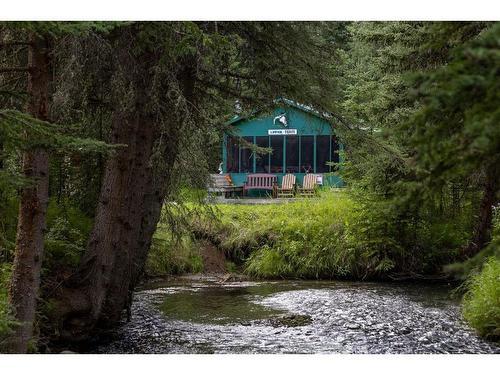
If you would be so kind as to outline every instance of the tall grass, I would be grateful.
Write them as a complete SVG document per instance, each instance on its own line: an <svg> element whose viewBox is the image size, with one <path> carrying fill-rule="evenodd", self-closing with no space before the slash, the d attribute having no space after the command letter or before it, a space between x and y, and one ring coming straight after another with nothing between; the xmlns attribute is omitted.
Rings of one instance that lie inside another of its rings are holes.
<svg viewBox="0 0 500 375"><path fill-rule="evenodd" d="M203 264L199 249L189 236L183 235L179 237L173 236L167 227L160 225L154 235L150 251L147 259L145 271L148 276L152 276L173 275L187 273L196 273L203 271Z"/></svg>
<svg viewBox="0 0 500 375"><path fill-rule="evenodd" d="M242 235L251 236L256 234L255 238L260 239L255 250L251 252L246 263L246 270L249 274L260 277L286 277L315 278L342 277L357 274L357 250L351 246L350 227L355 221L354 203L341 193L335 194L324 194L319 200L304 200L283 205L261 206L252 207L250 214L244 214L248 207L239 207L243 219L234 216L230 218L235 227L233 231Z"/></svg>
<svg viewBox="0 0 500 375"><path fill-rule="evenodd" d="M500 259L494 256L485 263L481 272L470 278L468 292L464 295L463 308L463 313L464 317L469 323L481 335L494 340L500 341Z"/></svg>
<svg viewBox="0 0 500 375"><path fill-rule="evenodd" d="M196 236L207 239L223 250L232 261L243 266L246 273L260 278L350 278L354 279L385 278L391 273L402 275L436 272L453 257L460 242L457 232L461 233L459 225L444 226L440 223L419 224L419 230L402 237L400 228L393 227L398 221L393 212L387 212L375 204L368 206L353 197L349 190L323 190L318 198L301 200L280 204L258 205L235 205L225 204L215 205L216 218L209 215L198 215L192 221L192 229Z"/></svg>
<svg viewBox="0 0 500 375"><path fill-rule="evenodd" d="M365 252L356 237L357 233L354 229L359 225L361 212L355 203L346 192L325 192L318 199L307 199L281 204L259 205L217 205L216 210L219 221L209 217L203 217L193 220L194 232L198 235L209 239L225 252L230 259L243 264L245 272L253 276L265 278L293 277L300 278L364 278L376 275L387 260L375 251Z"/></svg>

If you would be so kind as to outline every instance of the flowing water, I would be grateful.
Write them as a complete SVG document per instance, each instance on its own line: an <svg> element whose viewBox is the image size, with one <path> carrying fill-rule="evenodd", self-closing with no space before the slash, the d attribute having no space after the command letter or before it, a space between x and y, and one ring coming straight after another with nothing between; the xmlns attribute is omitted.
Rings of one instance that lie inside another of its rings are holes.
<svg viewBox="0 0 500 375"><path fill-rule="evenodd" d="M93 351L100 353L500 353L500 347L482 340L461 320L459 299L452 297L452 288L444 285L341 282L286 281L272 282L233 282L221 284L208 278L198 280L188 279L167 282L144 289L136 293L132 309L132 320L114 331L104 340L100 338Z"/></svg>

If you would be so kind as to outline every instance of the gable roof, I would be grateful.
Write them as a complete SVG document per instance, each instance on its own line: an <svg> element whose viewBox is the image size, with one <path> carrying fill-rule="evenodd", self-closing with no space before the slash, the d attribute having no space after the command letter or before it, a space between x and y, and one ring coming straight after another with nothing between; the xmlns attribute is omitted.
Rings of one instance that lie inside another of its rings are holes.
<svg viewBox="0 0 500 375"><path fill-rule="evenodd" d="M317 117L325 120L330 121L332 117L330 113L321 113L312 107L307 105L301 104L292 100L284 98L279 98L273 101L276 104L282 103L286 106L294 108L313 115ZM225 124L229 125L233 125L241 121L251 119L259 113L263 111L263 109L257 109L252 111L249 116L242 116L236 115L230 120Z"/></svg>

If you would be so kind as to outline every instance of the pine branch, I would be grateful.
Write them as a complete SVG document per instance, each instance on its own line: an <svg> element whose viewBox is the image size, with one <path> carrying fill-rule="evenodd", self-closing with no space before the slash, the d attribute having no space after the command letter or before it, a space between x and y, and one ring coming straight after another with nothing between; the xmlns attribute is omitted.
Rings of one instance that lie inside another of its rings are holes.
<svg viewBox="0 0 500 375"><path fill-rule="evenodd" d="M367 133L361 129L350 123L342 116L336 113L330 112L328 113L339 122L338 124L348 131L355 133L361 136L365 141L369 141L373 145L375 145L379 147L387 153L391 155L406 165L407 165L407 160L402 156L401 156L399 151L387 144L377 139L370 134Z"/></svg>
<svg viewBox="0 0 500 375"><path fill-rule="evenodd" d="M20 99L24 99L27 95L28 97L28 92L26 91L22 91L4 90L0 90L0 96L10 96L15 97Z"/></svg>
<svg viewBox="0 0 500 375"><path fill-rule="evenodd" d="M231 96L245 100L252 103L256 103L260 104L262 100L263 99L259 100L258 98L242 94L227 86L220 84L216 82L206 80L198 78L196 78L197 81L208 87L210 87L222 93L224 93Z"/></svg>
<svg viewBox="0 0 500 375"><path fill-rule="evenodd" d="M235 78L245 80L255 80L257 79L256 75L250 75L242 73L235 72L229 71L224 71L219 74L233 78ZM204 71L202 72L209 73L208 71Z"/></svg>
<svg viewBox="0 0 500 375"><path fill-rule="evenodd" d="M31 42L25 41L9 41L7 42L0 42L0 48L10 47L21 46L31 46L32 44Z"/></svg>
<svg viewBox="0 0 500 375"><path fill-rule="evenodd" d="M26 73L31 71L31 68L29 67L7 67L3 68L0 68L0 73L11 73L22 72L26 72Z"/></svg>
<svg viewBox="0 0 500 375"><path fill-rule="evenodd" d="M0 110L0 125L3 125L5 129L11 128L11 139L7 138L8 141L13 141L29 147L35 147L49 149L66 152L85 153L94 153L107 154L112 153L118 148L127 147L123 144L108 144L104 142L88 138L82 138L64 134L61 130L67 127L34 118L28 114L13 110Z"/></svg>

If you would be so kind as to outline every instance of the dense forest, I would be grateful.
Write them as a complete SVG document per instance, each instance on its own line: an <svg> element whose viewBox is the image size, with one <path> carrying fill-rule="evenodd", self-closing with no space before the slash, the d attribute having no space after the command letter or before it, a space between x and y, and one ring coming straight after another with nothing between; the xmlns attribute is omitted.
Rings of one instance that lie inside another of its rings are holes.
<svg viewBox="0 0 500 375"><path fill-rule="evenodd" d="M233 267L255 277L370 280L462 280L464 318L482 335L494 341L500 337L500 214L500 24L485 22L5 22L0 25L0 345L3 352L50 352L54 343L83 342L99 330L122 323L130 309L135 287L148 275L200 271L196 248L202 241L224 251ZM245 207L219 212L205 202L208 175L217 171L223 134L235 113L249 117L256 108L266 112L277 98L286 98L331 115L336 134L344 145L342 163L336 171L346 183L346 188L334 196L325 191L320 201L300 202L293 211L279 212L279 208L257 207L250 213Z"/></svg>

